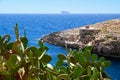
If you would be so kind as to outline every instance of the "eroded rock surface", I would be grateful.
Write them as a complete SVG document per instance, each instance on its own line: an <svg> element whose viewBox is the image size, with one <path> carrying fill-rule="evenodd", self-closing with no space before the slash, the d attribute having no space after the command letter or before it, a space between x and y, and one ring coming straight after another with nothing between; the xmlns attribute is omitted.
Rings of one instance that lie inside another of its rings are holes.
<svg viewBox="0 0 120 80"><path fill-rule="evenodd" d="M59 32L52 33L42 38L43 41L49 43L56 45L63 46L67 45L68 47L75 48L84 48L89 45L90 46L94 46L93 51L99 54L100 55L113 57L117 57L120 58L120 19L115 19L117 20L111 20L99 23L93 24L94 25L89 25L77 28L67 30Z"/></svg>

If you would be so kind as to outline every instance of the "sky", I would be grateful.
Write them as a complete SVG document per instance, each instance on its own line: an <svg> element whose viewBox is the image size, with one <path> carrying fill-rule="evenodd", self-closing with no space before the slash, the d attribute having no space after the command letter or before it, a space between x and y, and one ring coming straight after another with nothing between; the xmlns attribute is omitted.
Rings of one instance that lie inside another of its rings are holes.
<svg viewBox="0 0 120 80"><path fill-rule="evenodd" d="M61 11L69 11L71 13L82 14L86 13L84 14L91 13L115 13L119 14L120 12L120 0L0 0L0 13L24 13L22 14L27 13L33 13L37 14L38 13L61 13Z"/></svg>

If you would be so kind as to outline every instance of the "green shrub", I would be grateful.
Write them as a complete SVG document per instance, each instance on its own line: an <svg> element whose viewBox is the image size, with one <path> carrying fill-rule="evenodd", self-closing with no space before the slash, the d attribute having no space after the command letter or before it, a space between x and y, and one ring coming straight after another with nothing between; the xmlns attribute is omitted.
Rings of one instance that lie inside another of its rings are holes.
<svg viewBox="0 0 120 80"><path fill-rule="evenodd" d="M52 57L50 55L46 54L45 54L48 49L49 48L43 45L42 41L39 41L39 48L34 46L30 46L30 47L27 46L28 42L28 40L25 33L24 37L20 37L19 35L18 26L16 23L15 30L16 38L17 40L13 42L10 43L10 35L0 36L0 80L104 80L110 80L110 78L105 72L105 68L109 66L110 66L110 62L105 60L104 56L103 58L102 56L99 60L98 57L96 54L91 54L91 47L86 47L84 51L81 49L77 51L78 50L75 50L67 49L68 53L66 57L64 54L58 54L58 60L54 66L48 63L51 61L52 61Z"/></svg>

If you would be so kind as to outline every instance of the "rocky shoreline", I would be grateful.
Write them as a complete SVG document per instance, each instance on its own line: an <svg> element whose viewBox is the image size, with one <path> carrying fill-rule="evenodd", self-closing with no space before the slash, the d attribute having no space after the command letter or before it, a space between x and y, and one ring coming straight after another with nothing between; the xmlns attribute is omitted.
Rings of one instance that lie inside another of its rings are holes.
<svg viewBox="0 0 120 80"><path fill-rule="evenodd" d="M56 45L60 46L64 46L67 45L68 47L75 48L85 48L87 46L93 46L93 52L95 52L100 55L110 57L120 58L120 19L114 19L116 20L111 20L107 21L94 24L90 25L88 25L77 28L67 30L58 32L55 32L45 36L42 38L40 39L43 40L45 42Z"/></svg>

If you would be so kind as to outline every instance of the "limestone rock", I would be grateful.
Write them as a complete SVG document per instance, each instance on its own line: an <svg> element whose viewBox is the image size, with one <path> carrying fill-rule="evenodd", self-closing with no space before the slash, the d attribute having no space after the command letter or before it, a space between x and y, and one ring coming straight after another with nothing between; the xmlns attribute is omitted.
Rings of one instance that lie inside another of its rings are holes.
<svg viewBox="0 0 120 80"><path fill-rule="evenodd" d="M93 46L93 52L95 52L99 54L100 55L114 57L119 57L120 59L120 19L114 19L116 20L111 20L103 22L98 23L91 25L89 25L77 28L67 30L59 32L52 33L43 37L42 40L45 42L50 43L56 45L63 46L67 45L68 47L77 48L84 48L89 45Z"/></svg>

